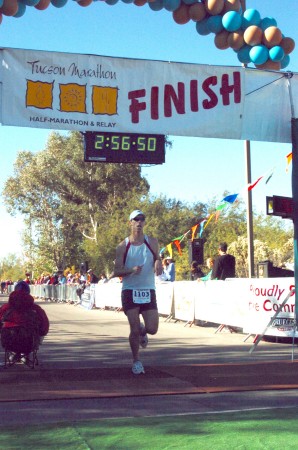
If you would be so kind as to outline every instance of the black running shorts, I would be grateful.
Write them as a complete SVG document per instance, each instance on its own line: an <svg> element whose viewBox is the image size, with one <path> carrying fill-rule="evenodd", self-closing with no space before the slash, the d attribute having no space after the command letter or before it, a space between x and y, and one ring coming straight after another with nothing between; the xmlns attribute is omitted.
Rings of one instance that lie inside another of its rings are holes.
<svg viewBox="0 0 298 450"><path fill-rule="evenodd" d="M150 293L151 299L150 303L145 303L137 304L133 302L133 290L129 289L125 289L127 290L122 290L121 296L122 306L125 313L130 309L137 308L139 308L139 312L142 313L143 311L150 310L157 310L156 293L155 289L150 289Z"/></svg>

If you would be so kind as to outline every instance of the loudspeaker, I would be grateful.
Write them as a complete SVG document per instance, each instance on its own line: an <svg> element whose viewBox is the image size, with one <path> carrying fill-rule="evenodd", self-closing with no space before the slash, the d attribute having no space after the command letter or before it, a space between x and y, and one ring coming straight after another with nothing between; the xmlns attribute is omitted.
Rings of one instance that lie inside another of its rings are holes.
<svg viewBox="0 0 298 450"><path fill-rule="evenodd" d="M205 240L200 238L198 239L194 239L193 241L189 241L189 262L196 261L197 261L199 265L204 263L204 244Z"/></svg>

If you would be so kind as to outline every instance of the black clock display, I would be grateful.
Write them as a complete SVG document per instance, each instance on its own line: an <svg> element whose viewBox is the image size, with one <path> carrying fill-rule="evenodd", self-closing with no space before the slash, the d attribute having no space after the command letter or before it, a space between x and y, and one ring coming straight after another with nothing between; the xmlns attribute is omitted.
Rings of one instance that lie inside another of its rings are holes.
<svg viewBox="0 0 298 450"><path fill-rule="evenodd" d="M85 143L85 156L84 160L88 162L114 162L127 163L150 164L160 164L165 162L165 136L156 134L117 133L109 132L83 132Z"/></svg>

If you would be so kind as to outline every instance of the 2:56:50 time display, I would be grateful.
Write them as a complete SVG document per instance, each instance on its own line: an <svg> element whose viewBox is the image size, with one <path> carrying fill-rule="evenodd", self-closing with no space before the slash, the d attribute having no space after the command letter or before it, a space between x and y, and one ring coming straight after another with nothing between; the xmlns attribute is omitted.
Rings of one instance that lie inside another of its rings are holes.
<svg viewBox="0 0 298 450"><path fill-rule="evenodd" d="M94 148L98 150L108 149L118 151L116 150L121 150L128 151L132 149L139 151L148 151L152 152L156 151L157 147L157 138L152 136L148 137L148 136L119 135L110 134L109 136L103 134L96 134L94 144Z"/></svg>

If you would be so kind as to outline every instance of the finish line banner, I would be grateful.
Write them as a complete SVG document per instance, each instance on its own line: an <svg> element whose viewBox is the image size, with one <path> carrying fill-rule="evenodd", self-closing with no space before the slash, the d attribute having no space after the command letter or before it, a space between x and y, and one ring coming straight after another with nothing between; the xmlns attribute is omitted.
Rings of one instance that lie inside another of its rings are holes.
<svg viewBox="0 0 298 450"><path fill-rule="evenodd" d="M298 75L293 74L291 79L281 72L267 72L239 67L229 67L107 57L102 56L5 48L1 51L1 123L5 125L64 130L91 131L107 131L131 133L146 133L233 139L242 139L277 142L291 142L291 110L289 88L291 82L294 99L297 92Z"/></svg>

